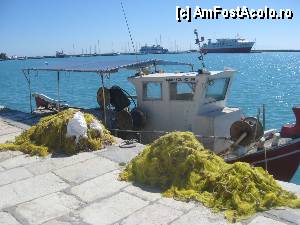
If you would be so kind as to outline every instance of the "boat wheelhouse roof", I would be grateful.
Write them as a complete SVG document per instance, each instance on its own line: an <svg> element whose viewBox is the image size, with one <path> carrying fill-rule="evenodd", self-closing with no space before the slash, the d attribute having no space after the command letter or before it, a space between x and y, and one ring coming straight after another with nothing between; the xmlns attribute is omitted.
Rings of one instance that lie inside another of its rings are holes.
<svg viewBox="0 0 300 225"><path fill-rule="evenodd" d="M33 111L32 100L31 77L31 73L29 72L38 71L55 72L57 75L57 91L58 101L60 101L60 72L74 72L91 73L95 73L101 76L102 83L102 87L104 87L104 75L109 75L113 73L117 73L120 69L139 70L146 69L150 67L155 67L161 65L180 65L189 66L193 69L193 64L180 62L175 62L163 60L153 59L149 59L144 61L132 60L128 60L102 61L85 63L80 65L74 63L74 61L68 60L64 60L59 62L52 62L50 61L48 65L44 65L40 67L36 67L26 68L22 69L24 75L28 84L30 99L30 104L31 114ZM60 110L58 107L58 111Z"/></svg>
<svg viewBox="0 0 300 225"><path fill-rule="evenodd" d="M193 64L189 63L169 61L164 60L152 59L142 61L130 60L106 61L91 62L82 64L76 64L67 60L58 64L57 62L49 62L49 64L41 67L24 68L22 72L39 71L45 71L68 72L92 72L100 74L108 74L115 73L119 71L119 69L125 69L134 70L143 69L151 67L155 67L161 65L180 65L189 66L193 69Z"/></svg>
<svg viewBox="0 0 300 225"><path fill-rule="evenodd" d="M176 72L170 73L160 72L156 72L158 73L153 73L145 75L142 75L134 76L131 78L140 77L156 78L171 77L182 77L186 76L190 77L194 77L200 74L198 73L200 72ZM209 71L208 75L215 75L223 72L225 71Z"/></svg>

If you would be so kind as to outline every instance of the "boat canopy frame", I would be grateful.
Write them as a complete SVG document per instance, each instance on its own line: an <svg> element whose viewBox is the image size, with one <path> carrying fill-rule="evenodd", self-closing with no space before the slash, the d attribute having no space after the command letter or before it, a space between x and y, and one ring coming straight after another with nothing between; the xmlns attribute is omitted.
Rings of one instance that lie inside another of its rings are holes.
<svg viewBox="0 0 300 225"><path fill-rule="evenodd" d="M111 66L106 66L101 68L97 63L92 64L69 66L70 65L62 66L50 67L47 65L43 67L37 68L34 67L30 68L26 68L22 69L23 75L25 76L28 86L30 98L29 97L30 109L31 113L33 113L32 98L31 77L30 72L36 71L40 71L57 72L57 96L58 102L57 107L58 113L60 110L60 72L70 72L91 73L95 73L101 77L101 82L103 93L104 99L105 101L105 97L104 88L105 87L104 80L104 76L110 76L111 74L119 72L120 69L135 70L141 70L152 67L155 67L155 71L157 71L157 66L162 65L180 65L187 66L191 67L191 70L194 71L194 65L190 63L178 62L162 60L154 59L140 61L136 61L129 63L115 64ZM106 112L104 106L104 122L106 125Z"/></svg>

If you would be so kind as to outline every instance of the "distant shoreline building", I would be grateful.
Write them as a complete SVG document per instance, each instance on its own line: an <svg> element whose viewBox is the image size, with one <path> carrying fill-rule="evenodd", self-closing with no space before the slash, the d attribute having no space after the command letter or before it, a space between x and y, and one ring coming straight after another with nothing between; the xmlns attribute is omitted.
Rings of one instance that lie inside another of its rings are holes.
<svg viewBox="0 0 300 225"><path fill-rule="evenodd" d="M164 54L169 52L168 49L164 48L163 47L159 45L155 45L149 46L145 45L140 48L140 53L143 54Z"/></svg>

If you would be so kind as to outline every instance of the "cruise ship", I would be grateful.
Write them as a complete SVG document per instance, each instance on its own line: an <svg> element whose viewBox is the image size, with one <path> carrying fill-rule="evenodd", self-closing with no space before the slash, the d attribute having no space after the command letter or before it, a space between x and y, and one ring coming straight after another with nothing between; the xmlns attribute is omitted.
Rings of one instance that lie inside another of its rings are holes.
<svg viewBox="0 0 300 225"><path fill-rule="evenodd" d="M163 54L168 53L168 49L164 48L163 47L159 45L154 45L150 46L144 45L146 46L142 46L140 49L140 53L143 54Z"/></svg>
<svg viewBox="0 0 300 225"><path fill-rule="evenodd" d="M216 39L216 42L212 42L211 39L208 39L208 43L203 44L203 51L207 53L249 53L255 43L255 42L248 41L242 38L235 38L233 39Z"/></svg>

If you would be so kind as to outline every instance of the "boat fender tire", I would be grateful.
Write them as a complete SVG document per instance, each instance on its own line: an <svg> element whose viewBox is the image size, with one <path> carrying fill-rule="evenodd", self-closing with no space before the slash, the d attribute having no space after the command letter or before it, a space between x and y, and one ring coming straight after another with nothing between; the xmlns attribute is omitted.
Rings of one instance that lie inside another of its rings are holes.
<svg viewBox="0 0 300 225"><path fill-rule="evenodd" d="M142 110L138 108L134 108L130 113L133 121L133 128L139 130L145 127L146 123L146 117Z"/></svg>
<svg viewBox="0 0 300 225"><path fill-rule="evenodd" d="M97 101L100 107L103 108L104 102L103 91L103 87L100 87L97 92ZM110 103L110 90L108 88L104 87L105 103L105 107L107 107Z"/></svg>
<svg viewBox="0 0 300 225"><path fill-rule="evenodd" d="M123 130L132 130L133 128L133 121L130 113L126 110L122 110L116 113L116 124L118 128L118 129Z"/></svg>
<svg viewBox="0 0 300 225"><path fill-rule="evenodd" d="M112 86L110 89L110 102L113 107L115 107L115 110L118 112L122 110L130 105L130 101L129 99L122 89L118 86Z"/></svg>

